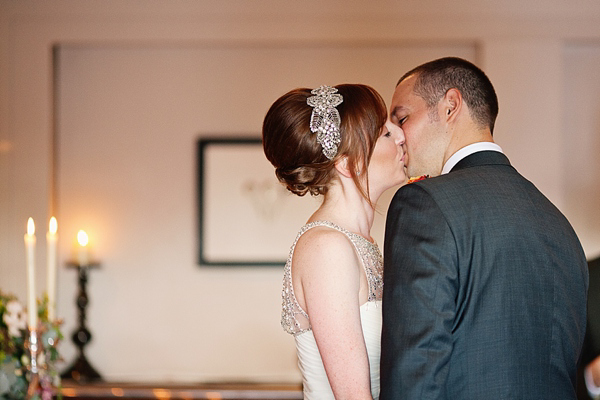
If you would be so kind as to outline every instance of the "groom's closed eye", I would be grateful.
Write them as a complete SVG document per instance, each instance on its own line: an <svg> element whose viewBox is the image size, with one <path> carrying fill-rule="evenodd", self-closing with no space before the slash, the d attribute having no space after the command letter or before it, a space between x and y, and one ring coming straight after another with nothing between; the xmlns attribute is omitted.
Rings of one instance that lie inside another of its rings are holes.
<svg viewBox="0 0 600 400"><path fill-rule="evenodd" d="M408 116L399 117L395 115L392 118L392 122L397 125L400 126L406 121L407 117Z"/></svg>

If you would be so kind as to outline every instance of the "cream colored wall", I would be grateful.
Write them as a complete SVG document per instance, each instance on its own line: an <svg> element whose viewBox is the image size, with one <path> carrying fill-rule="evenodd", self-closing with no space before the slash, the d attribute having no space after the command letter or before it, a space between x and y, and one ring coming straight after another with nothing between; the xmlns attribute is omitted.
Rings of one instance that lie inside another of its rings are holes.
<svg viewBox="0 0 600 400"><path fill-rule="evenodd" d="M566 175L564 190L565 209L571 222L575 227L589 256L600 256L600 104L600 80L597 75L600 64L600 45L596 43L568 43L563 50L563 93L561 104L563 118L561 128L562 135L558 141L563 153L563 170Z"/></svg>
<svg viewBox="0 0 600 400"><path fill-rule="evenodd" d="M308 69L305 58L329 48L337 52L325 66L324 80L345 79L373 84L389 101L394 81L407 68L426 59L450 53L470 58L487 71L498 91L501 109L495 136L516 167L554 201L572 221L590 257L600 253L600 219L596 201L600 188L596 155L599 149L597 116L600 109L596 74L600 42L600 6L596 1L578 2L578 8L557 0L529 5L515 0L493 5L473 0L454 4L439 1L321 2L169 1L0 1L0 288L26 297L22 237L27 217L34 216L40 233L51 212L58 213L61 232L60 255L62 263L70 257L73 233L87 223L103 268L91 273L89 327L95 336L87 355L107 378L145 380L298 380L292 342L278 327L281 270L269 268L205 268L195 265L194 139L207 133L259 133L262 116L270 101L290 87L318 85L319 68ZM257 67L244 74L227 64L235 78L227 87L228 70L214 78L205 64L198 82L188 87L182 83L195 77L188 69L203 57L182 50L217 51ZM69 50L70 86L61 93L58 118L54 120L52 48L55 44ZM74 327L75 273L60 269L59 315L64 316L66 334ZM143 109L111 96L121 87L144 92L132 79L148 83L148 93L172 95L173 101L142 99ZM215 102L203 98L203 84L226 86ZM156 183L158 196L122 196L134 184L142 193ZM44 282L44 240L38 240L38 282ZM304 64L277 57L278 50L283 54L302 54ZM179 55L182 61L172 70L165 52ZM287 63L279 72L275 64L259 68L262 57L267 61ZM67 360L75 354L68 339L62 347ZM379 238L383 229L381 218L373 229ZM54 132L60 140L53 147Z"/></svg>

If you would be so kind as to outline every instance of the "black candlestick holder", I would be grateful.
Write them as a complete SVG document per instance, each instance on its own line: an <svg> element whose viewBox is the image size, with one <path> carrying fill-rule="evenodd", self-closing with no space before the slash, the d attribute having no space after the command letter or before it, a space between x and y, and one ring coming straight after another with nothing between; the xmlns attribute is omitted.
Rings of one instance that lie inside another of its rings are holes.
<svg viewBox="0 0 600 400"><path fill-rule="evenodd" d="M101 381L102 377L92 366L85 356L84 351L84 347L92 340L92 335L86 326L86 308L88 304L88 297L86 289L89 269L99 268L99 263L90 263L83 265L72 263L67 263L67 267L77 269L78 273L79 292L76 298L76 302L79 312L78 318L79 326L72 336L72 340L78 349L78 357L73 363L60 377L64 379L71 379L77 382L83 383L97 381Z"/></svg>

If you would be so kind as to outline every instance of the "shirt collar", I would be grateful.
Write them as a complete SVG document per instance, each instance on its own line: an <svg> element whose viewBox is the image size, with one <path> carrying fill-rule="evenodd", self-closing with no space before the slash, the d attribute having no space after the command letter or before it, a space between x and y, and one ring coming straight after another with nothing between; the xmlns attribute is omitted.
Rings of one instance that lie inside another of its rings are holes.
<svg viewBox="0 0 600 400"><path fill-rule="evenodd" d="M454 166L461 160L470 155L477 152L484 151L495 151L503 153L501 147L495 143L491 142L478 142L466 146L460 149L449 158L444 165L441 174L445 174L451 171Z"/></svg>

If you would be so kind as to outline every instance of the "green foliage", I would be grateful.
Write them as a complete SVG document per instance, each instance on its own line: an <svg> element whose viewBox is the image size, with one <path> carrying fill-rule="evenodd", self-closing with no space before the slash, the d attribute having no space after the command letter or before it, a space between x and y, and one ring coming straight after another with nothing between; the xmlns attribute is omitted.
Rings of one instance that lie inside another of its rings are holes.
<svg viewBox="0 0 600 400"><path fill-rule="evenodd" d="M28 368L30 364L30 355L26 347L26 339L28 335L28 331L25 327L26 316L23 308L18 301L15 296L0 291L0 400L20 400L25 398L33 377ZM37 305L37 311L39 319L38 332L39 343L41 348L37 358L39 371L33 388L35 392L32 398L42 400L51 400L53 396L53 389L60 387L60 376L56 368L56 363L61 360L56 346L63 337L60 328L60 323L56 321L49 321L47 315L48 298L44 297ZM59 390L56 397L61 398Z"/></svg>

